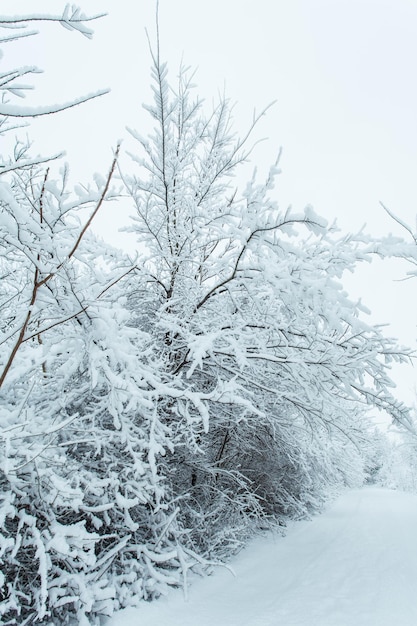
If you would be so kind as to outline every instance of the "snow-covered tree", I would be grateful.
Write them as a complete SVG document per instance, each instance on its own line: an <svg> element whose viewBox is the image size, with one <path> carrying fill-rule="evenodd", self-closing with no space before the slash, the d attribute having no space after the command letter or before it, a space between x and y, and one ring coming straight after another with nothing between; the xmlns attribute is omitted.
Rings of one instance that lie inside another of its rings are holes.
<svg viewBox="0 0 417 626"><path fill-rule="evenodd" d="M414 403L412 411L395 422L395 429L397 444L390 447L379 476L382 484L408 490L416 490L417 426L417 415L416 404ZM371 245L373 252L383 259L395 258L405 260L410 264L411 268L406 274L406 279L414 279L417 275L417 221L414 227L382 204L382 207L394 222L399 226L405 234L405 238L389 235L380 240L373 241ZM415 360L415 349L410 357Z"/></svg>
<svg viewBox="0 0 417 626"><path fill-rule="evenodd" d="M231 106L223 99L208 115L202 102L193 95L192 78L182 69L176 89L167 82L167 65L161 62L158 49L153 56L153 104L146 107L154 122L153 132L145 137L131 129L141 151L133 157L137 172L124 178L136 206L133 230L138 236L142 270L129 301L138 325L150 332L162 366L161 377L178 390L176 397L159 397L158 415L176 433L175 448L164 457L165 472L180 503L179 517L194 545L208 553L227 551L247 533L260 516L300 515L318 502L329 484L360 480L362 449L366 448L367 430L366 409L370 406L389 412L394 420L407 419L408 410L390 394L389 362L405 360L407 353L362 320L360 303L350 302L339 281L344 271L353 269L369 252L362 237L341 237L308 206L303 213L281 210L273 197L278 162L262 184L253 177L241 192L236 186L236 172L252 152L248 144L256 119L242 140L232 132Z"/></svg>
<svg viewBox="0 0 417 626"><path fill-rule="evenodd" d="M2 623L30 623L51 617L63 624L68 613L75 614L79 624L130 602L131 596L152 597L169 583L176 584L199 559L191 559L175 541L176 509L166 499L163 481L159 476L154 458L170 445L169 430L161 426L156 409L156 398L171 391L146 364L150 341L145 331L131 327L123 302L128 280L136 265L99 242L90 231L90 225L103 203L115 198L110 186L119 150L117 146L108 176L96 178L94 187L68 189L66 167L57 180L48 168L48 158L30 156L28 145L17 142L12 156L2 155L0 187L0 340L2 348L0 355L0 483L0 611ZM2 133L14 127L12 118L57 112L83 99L65 105L35 109L17 107L6 100L25 86L17 84L17 77L37 69L27 68L2 75L6 92L0 112ZM58 18L34 15L0 21L18 37L23 35L17 28L37 20L55 19L88 35L85 18L77 9Z"/></svg>

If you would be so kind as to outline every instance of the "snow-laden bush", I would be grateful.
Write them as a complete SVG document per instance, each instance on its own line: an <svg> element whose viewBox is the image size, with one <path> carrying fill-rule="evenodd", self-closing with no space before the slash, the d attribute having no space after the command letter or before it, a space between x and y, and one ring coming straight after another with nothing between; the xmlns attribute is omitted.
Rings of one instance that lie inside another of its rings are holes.
<svg viewBox="0 0 417 626"><path fill-rule="evenodd" d="M376 447L369 474L369 482L375 484L392 489L396 489L404 491L417 492L417 454L415 436L410 436L409 432L400 431L396 430L395 434L389 432L388 436L378 437Z"/></svg>
<svg viewBox="0 0 417 626"><path fill-rule="evenodd" d="M366 416L366 404L388 411L397 422L408 419L407 409L391 396L387 365L405 359L408 353L361 320L361 305L350 301L338 282L344 272L375 251L362 236L339 237L309 206L302 214L281 210L272 196L278 168L275 164L264 184L253 178L242 192L235 188L235 172L248 159L247 136L241 140L232 133L230 106L223 99L208 116L193 90L186 72L181 72L176 90L167 83L167 69L157 54L153 57L154 103L146 107L155 122L153 132L146 137L131 129L142 151L133 157L137 172L123 178L138 211L130 229L137 234L141 256L137 287L128 298L135 325L148 331L159 358L159 375L178 392L158 398L158 416L172 428L175 445L161 461L164 475L179 506L178 516L193 549L208 557L230 554L258 526L283 520L283 516L303 516L319 506L331 486L356 485L364 481L369 438Z"/></svg>
<svg viewBox="0 0 417 626"><path fill-rule="evenodd" d="M159 357L154 351L152 336L130 323L131 315L126 308L125 292L135 288L129 280L136 268L120 255L117 263L113 253L88 233L76 215L90 206L92 216L103 201L112 197L108 189L111 172L100 188L76 199L33 166L29 171L13 173L1 189L2 330L1 391L0 405L2 489L1 520L2 617L6 624L52 615L63 623L66 615L74 612L79 622L136 601L160 594L168 584L180 584L190 567L200 563L180 542L176 506L171 501L166 479L160 473L158 459L175 445L171 426L161 423L157 399L179 393L161 380Z"/></svg>
<svg viewBox="0 0 417 626"><path fill-rule="evenodd" d="M28 144L17 141L12 156L1 155L0 186L0 431L0 601L1 623L10 624L53 619L63 623L73 614L80 624L141 598L150 598L187 577L187 569L201 561L186 552L178 539L177 507L171 502L165 478L160 475L158 460L172 444L170 428L160 422L156 408L158 395L172 392L158 377L158 368L151 360L150 336L129 324L131 314L124 305L128 276L136 269L130 260L115 256L89 233L89 226L103 203L114 197L109 185L117 160L118 148L109 174L103 181L97 176L95 188L78 187L76 194L68 189L66 168L58 179L43 165L49 158L30 156ZM0 112L0 133L16 128L12 120L60 111L92 96L56 107L20 108L6 101L25 87L17 83L22 75L38 71L30 66L4 73L1 88L4 94ZM0 18L1 25L14 31L4 42L37 33L24 31L27 20L55 20L88 36L92 35L80 10L67 7L63 16L30 15L25 18Z"/></svg>

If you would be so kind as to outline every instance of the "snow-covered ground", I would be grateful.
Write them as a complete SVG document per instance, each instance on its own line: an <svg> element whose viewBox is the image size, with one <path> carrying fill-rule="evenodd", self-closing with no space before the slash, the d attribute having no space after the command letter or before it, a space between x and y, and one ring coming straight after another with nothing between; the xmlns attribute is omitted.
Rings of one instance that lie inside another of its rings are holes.
<svg viewBox="0 0 417 626"><path fill-rule="evenodd" d="M236 576L222 568L206 579L196 579L189 592L189 600L185 602L182 592L174 591L167 597L137 608L121 611L109 621L109 626L417 626L417 496L378 488L365 488L347 492L327 507L326 511L312 520L292 523L285 537L259 538L237 556L232 563Z"/></svg>

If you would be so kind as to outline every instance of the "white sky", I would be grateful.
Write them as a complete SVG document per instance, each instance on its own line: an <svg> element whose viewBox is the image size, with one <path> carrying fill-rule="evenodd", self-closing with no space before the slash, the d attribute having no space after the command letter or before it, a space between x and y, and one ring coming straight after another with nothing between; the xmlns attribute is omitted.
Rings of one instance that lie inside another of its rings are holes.
<svg viewBox="0 0 417 626"><path fill-rule="evenodd" d="M253 161L264 172L283 145L282 172L276 194L282 208L290 204L299 209L309 203L330 221L336 218L343 230L357 230L366 222L368 231L375 235L402 233L380 208L379 199L414 227L417 208L417 86L415 65L417 58L417 0L213 0L201 3L195 0L160 0L161 49L174 79L182 57L186 65L197 67L196 80L199 94L209 101L224 89L232 102L236 101L236 129L243 134L255 108L259 110L276 99L277 103L260 122L256 138L268 137L254 152ZM3 64L38 64L46 73L33 79L37 90L27 96L27 104L58 103L110 85L112 94L51 118L34 121L29 135L35 139L34 150L44 153L65 149L75 178L87 182L95 171L105 172L112 158L111 150L120 136L125 138L125 147L132 147L124 129L127 124L146 134L151 123L140 105L150 99L149 80L150 60L145 33L146 26L154 39L155 6L154 0L79 0L85 13L108 12L109 16L95 23L95 38L91 41L56 25L43 27L41 36L5 47ZM372 321L392 323L388 332L414 347L417 337L417 281L395 282L409 269L406 265L377 263L363 269L347 284L356 297L360 295L373 312ZM61 13L66 3L58 0L1 0L1 13L11 15L35 11ZM101 216L100 229L115 245L134 245L117 233L118 221L127 219L127 212L112 205ZM410 399L414 374L397 374L403 397Z"/></svg>

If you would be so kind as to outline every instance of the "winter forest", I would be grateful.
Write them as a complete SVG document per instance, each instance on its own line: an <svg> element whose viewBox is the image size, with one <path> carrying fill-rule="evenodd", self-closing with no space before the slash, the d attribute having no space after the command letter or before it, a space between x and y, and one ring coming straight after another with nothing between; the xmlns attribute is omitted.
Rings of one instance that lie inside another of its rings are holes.
<svg viewBox="0 0 417 626"><path fill-rule="evenodd" d="M256 534L313 514L337 489L370 483L414 490L416 477L417 422L414 409L398 399L389 367L414 359L413 351L368 322L361 303L350 298L342 285L345 274L373 257L406 259L411 276L417 263L417 234L394 213L390 217L402 225L403 237L341 232L309 206L302 212L281 208L275 186L280 166L278 157L265 179L257 175L253 151L259 114L247 129L235 128L232 104L221 95L212 106L199 98L192 69L167 67L156 28L149 33L149 59L153 100L145 103L148 126L127 131L137 148L126 156L122 143L114 146L108 168L87 185L73 185L61 156L32 152L29 125L33 117L65 116L65 110L105 95L104 91L83 96L75 92L72 102L31 107L28 83L39 70L29 63L14 66L7 52L11 42L37 36L37 22L53 21L56 29L66 28L62 40L92 36L97 17L68 4L63 14L34 14L17 17L0 16L2 54L8 68L1 71L0 240L0 621L4 624L95 624L118 609L158 597L170 587L187 587L191 573L203 574L229 558ZM94 231L95 219L105 204L128 200L132 219L124 226L136 236L136 257L104 242ZM395 439L375 427L374 417L387 414L395 428ZM242 185L239 170L251 160L254 174Z"/></svg>

